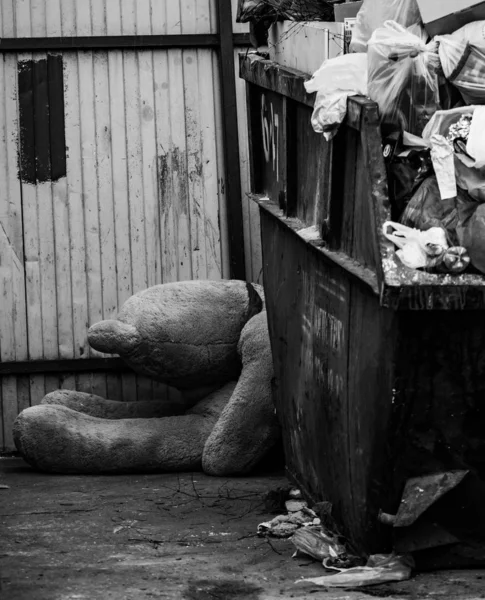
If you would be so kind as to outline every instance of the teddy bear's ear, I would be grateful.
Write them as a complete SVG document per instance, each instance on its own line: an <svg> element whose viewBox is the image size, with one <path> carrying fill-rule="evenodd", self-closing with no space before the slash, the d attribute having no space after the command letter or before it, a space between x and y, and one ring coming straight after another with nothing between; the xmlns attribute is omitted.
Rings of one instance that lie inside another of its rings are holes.
<svg viewBox="0 0 485 600"><path fill-rule="evenodd" d="M104 320L90 327L88 331L88 340L90 345L96 350L107 353L114 353L123 355L131 352L140 344L140 336L137 330L133 325L127 324L117 320Z"/></svg>

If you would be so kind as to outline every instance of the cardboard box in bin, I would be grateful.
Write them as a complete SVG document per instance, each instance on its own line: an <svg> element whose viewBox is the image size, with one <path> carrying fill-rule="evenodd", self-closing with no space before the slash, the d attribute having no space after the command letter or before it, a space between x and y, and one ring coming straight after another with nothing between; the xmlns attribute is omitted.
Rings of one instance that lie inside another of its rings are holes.
<svg viewBox="0 0 485 600"><path fill-rule="evenodd" d="M469 0L417 0L423 22L429 35L432 36L451 33L470 22L481 20L485 20L485 1Z"/></svg>
<svg viewBox="0 0 485 600"><path fill-rule="evenodd" d="M297 69L308 74L312 74L319 69L324 60L342 55L344 50L344 24L333 22L306 22L282 21L271 25L268 36L270 59L286 67Z"/></svg>

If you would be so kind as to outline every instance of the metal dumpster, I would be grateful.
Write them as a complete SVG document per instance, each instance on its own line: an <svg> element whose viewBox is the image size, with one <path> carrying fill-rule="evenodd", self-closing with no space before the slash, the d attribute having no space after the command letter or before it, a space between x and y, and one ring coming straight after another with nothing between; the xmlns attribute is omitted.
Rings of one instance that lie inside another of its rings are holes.
<svg viewBox="0 0 485 600"><path fill-rule="evenodd" d="M391 545L391 531L376 518L380 510L395 514L407 477L453 469L471 469L482 479L485 475L485 323L481 310L485 307L485 279L478 275L437 275L408 269L396 258L394 248L382 234L382 224L391 218L377 107L368 98L349 98L347 119L331 144L311 129L310 120L314 97L306 94L303 83L309 76L280 66L254 54L240 56L240 76L247 81L253 193L260 207L265 289L274 362L277 409L283 428L288 474L313 502L328 501L334 506L332 515L341 531L360 552L382 551Z"/></svg>

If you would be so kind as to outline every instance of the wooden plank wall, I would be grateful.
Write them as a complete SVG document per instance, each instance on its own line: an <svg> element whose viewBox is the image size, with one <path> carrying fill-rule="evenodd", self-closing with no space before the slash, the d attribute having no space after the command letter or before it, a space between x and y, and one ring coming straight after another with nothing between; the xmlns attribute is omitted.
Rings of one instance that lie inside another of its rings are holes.
<svg viewBox="0 0 485 600"><path fill-rule="evenodd" d="M209 49L131 51L126 50L63 52L62 61L63 108L51 88L52 73L46 76L48 56L45 52L0 55L0 176L3 182L0 194L0 361L8 361L96 357L86 340L87 325L114 316L121 304L133 293L157 283L187 279L221 278L230 275L225 206L219 64L216 51ZM214 0L0 0L0 36L5 37L91 36L212 33L218 30ZM95 373L4 377L0 384L1 404L0 448L13 449L11 426L20 409L39 403L45 393L60 388L77 389L119 399L156 398L177 393L170 389L129 373ZM256 206L252 207L244 194L249 191L244 82L238 79L238 106L247 246L260 262L259 225ZM56 177L53 145L58 138L52 131L58 110L64 110L65 134L65 176ZM34 166L33 182L18 174L17 153L27 135ZM258 280L260 267L248 258L248 278ZM37 172L39 160L50 177L41 181ZM19 109L22 113L22 123L29 125L19 135ZM19 63L26 69L27 75L19 78ZM245 31L246 26L238 25L236 31ZM18 94L19 80L25 88Z"/></svg>

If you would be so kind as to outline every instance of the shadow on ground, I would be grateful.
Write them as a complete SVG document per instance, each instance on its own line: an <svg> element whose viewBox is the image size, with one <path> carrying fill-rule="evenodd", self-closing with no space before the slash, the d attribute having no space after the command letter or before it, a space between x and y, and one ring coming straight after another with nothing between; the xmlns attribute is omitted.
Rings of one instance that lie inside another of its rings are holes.
<svg viewBox="0 0 485 600"><path fill-rule="evenodd" d="M288 484L281 474L228 479L210 478L199 473L179 474L104 476L61 476L36 473L19 458L0 459L0 484L10 486L0 490L0 597L9 600L136 600L158 598L190 600L266 600L288 598L338 600L367 600L372 597L413 599L434 598L469 600L485 598L485 582L480 571L453 572L419 575L409 582L357 591L348 590L326 591L311 585L295 584L296 579L323 575L323 568L310 560L292 559L293 547L289 541L262 539L255 534L258 523L271 517L264 499L266 492Z"/></svg>

